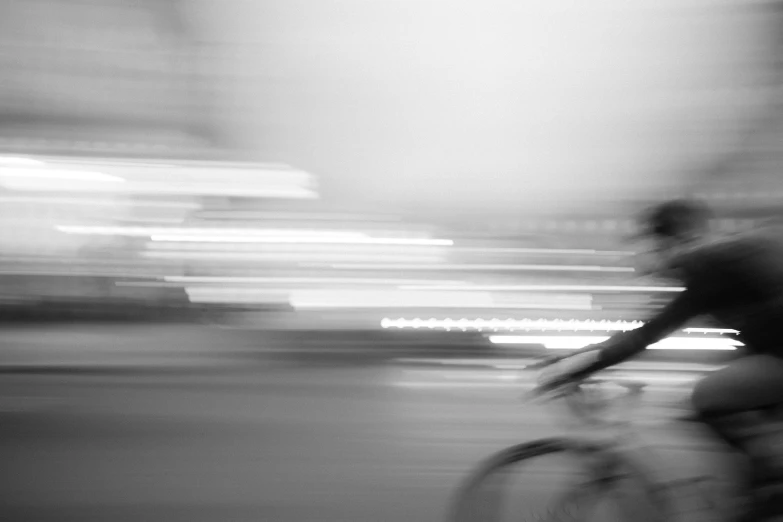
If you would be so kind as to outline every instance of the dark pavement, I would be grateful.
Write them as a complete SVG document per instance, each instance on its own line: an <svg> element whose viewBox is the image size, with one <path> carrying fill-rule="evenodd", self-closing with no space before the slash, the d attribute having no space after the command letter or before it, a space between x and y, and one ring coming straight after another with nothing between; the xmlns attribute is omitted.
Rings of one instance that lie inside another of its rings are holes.
<svg viewBox="0 0 783 522"><path fill-rule="evenodd" d="M400 360L369 364L308 364L304 358L259 357L202 361L178 372L6 373L0 377L0 465L3 470L2 521L221 522L269 521L290 522L428 522L443 519L451 492L465 473L478 460L506 446L531 439L563 433L562 417L553 405L523 404L518 397L533 382L513 368L455 366ZM667 477L720 471L720 461L696 432L661 422L671 411L664 406L684 394L683 383L659 368L646 374L656 378L637 413L646 441L666 446L651 463ZM529 468L516 486L525 510L541 507L557 486L572 476L567 461L554 459ZM171 334L161 342L169 349L178 343L213 344L210 334ZM45 342L68 346L68 334L61 332ZM184 364L185 356L167 362Z"/></svg>

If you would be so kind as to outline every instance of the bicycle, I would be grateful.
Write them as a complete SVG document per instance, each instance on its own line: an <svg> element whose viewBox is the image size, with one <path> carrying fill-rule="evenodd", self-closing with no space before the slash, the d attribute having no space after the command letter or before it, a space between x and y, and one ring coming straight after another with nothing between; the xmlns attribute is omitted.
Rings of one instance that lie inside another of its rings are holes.
<svg viewBox="0 0 783 522"><path fill-rule="evenodd" d="M618 420L607 419L604 414L624 402L629 409L639 402L647 383L633 380L604 378L592 378L567 386L550 395L551 399L563 399L573 417L582 422L584 426L615 429L616 433L604 440L572 436L546 438L515 445L490 456L473 469L458 489L448 516L448 522L496 522L501 520L505 492L504 488L514 465L553 454L565 454L579 462L581 477L568 486L541 515L525 518L513 518L514 521L558 522L595 520L604 522L605 518L592 519L583 516L603 501L612 500L623 522L669 522L684 514L684 509L674 507L685 498L697 498L710 521L720 520L720 514L732 513L739 504L721 503L711 493L708 483L718 482L710 475L699 475L682 479L660 480L652 470L642 462L656 455L653 449L643 443L633 421L626 417ZM606 387L611 384L617 385L624 391L619 397L606 398ZM536 369L565 358L559 357L526 368ZM696 494L692 496L673 493L684 488ZM685 415L676 420L693 423L694 417ZM629 489L638 493L635 497L628 494Z"/></svg>

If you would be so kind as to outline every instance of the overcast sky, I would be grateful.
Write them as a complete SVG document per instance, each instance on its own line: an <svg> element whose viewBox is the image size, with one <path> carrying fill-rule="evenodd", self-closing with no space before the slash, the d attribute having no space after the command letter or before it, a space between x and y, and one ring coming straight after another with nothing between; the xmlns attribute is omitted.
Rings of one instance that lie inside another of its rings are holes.
<svg viewBox="0 0 783 522"><path fill-rule="evenodd" d="M267 159L291 163L319 175L327 197L425 207L453 213L463 208L553 211L595 205L596 198L633 196L685 181L718 154L734 145L737 134L769 99L763 85L769 81L771 17L763 11L728 6L730 2L710 0L595 0L591 2L544 0L240 0L209 5L201 16L213 39L230 43L225 70L246 77L226 101L235 138Z"/></svg>

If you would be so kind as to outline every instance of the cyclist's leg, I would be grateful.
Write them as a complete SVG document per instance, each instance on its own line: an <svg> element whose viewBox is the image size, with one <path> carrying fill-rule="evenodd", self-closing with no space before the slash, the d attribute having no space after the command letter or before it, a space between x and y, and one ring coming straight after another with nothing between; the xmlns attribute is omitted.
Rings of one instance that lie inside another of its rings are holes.
<svg viewBox="0 0 783 522"><path fill-rule="evenodd" d="M771 443L781 440L781 434L772 434L766 437L755 435L749 438L748 433L759 426L755 410L783 403L783 359L767 355L753 355L734 361L725 368L711 374L698 383L694 390L692 401L703 422L719 437L745 457L742 467L737 469L738 478L746 478L748 487L754 488L759 483L783 480L783 455L776 455Z"/></svg>

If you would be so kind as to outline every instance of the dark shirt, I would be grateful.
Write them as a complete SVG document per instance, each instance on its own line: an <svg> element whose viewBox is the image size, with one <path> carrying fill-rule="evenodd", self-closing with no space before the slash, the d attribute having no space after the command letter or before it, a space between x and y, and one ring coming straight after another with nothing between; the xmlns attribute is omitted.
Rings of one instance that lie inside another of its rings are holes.
<svg viewBox="0 0 783 522"><path fill-rule="evenodd" d="M779 228L766 228L720 240L697 248L677 260L675 266L686 288L656 316L637 329L615 335L600 345L601 349L600 361L593 371L611 366L629 358L672 333L696 316L709 315L726 327L740 331L739 340L744 343L749 351L756 353L770 353L783 356L783 231Z"/></svg>

